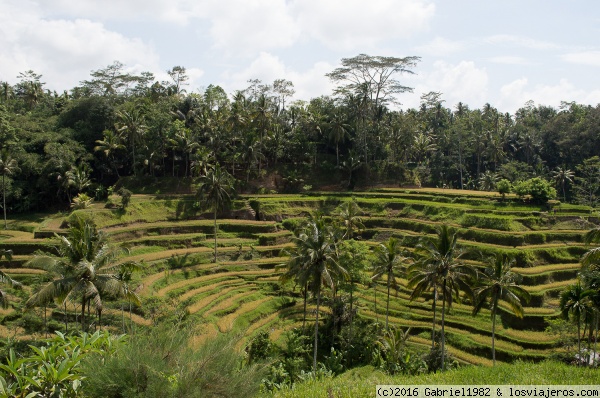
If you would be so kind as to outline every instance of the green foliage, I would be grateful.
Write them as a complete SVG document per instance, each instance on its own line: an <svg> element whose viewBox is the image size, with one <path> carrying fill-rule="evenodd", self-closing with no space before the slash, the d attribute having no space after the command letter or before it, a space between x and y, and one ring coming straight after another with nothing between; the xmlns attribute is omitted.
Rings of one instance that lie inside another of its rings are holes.
<svg viewBox="0 0 600 398"><path fill-rule="evenodd" d="M132 193L131 191L123 187L122 187L116 192L121 198L121 206L123 210L127 209L131 201Z"/></svg>
<svg viewBox="0 0 600 398"><path fill-rule="evenodd" d="M248 397L256 396L265 367L258 364L241 367L242 357L235 349L235 342L228 335L207 341L195 348L190 346L191 331L168 326L157 328L146 333L137 334L111 356L103 360L103 366L98 366L98 357L90 356L83 364L83 370L86 375L83 386L87 397L117 398L158 397L210 397L225 396Z"/></svg>
<svg viewBox="0 0 600 398"><path fill-rule="evenodd" d="M512 188L512 185L509 180L505 179L501 179L501 180L497 182L496 187L497 190L500 195L502 195L502 199L504 199L507 194L511 192Z"/></svg>
<svg viewBox="0 0 600 398"><path fill-rule="evenodd" d="M532 203L545 204L551 199L555 199L557 195L556 189L552 186L550 182L538 177L527 180L518 182L514 187L514 191L516 195L522 198L526 196L530 196Z"/></svg>
<svg viewBox="0 0 600 398"><path fill-rule="evenodd" d="M81 365L82 361L89 357L94 357L96 364L101 364L114 353L122 344L123 337L113 337L107 332L97 332L92 335L84 334L80 336L67 336L57 332L57 336L46 341L44 345L38 347L30 345L31 355L20 357L11 349L5 363L0 364L0 368L4 375L0 377L0 393L8 397L56 397L67 398L84 396L82 384L86 374Z"/></svg>

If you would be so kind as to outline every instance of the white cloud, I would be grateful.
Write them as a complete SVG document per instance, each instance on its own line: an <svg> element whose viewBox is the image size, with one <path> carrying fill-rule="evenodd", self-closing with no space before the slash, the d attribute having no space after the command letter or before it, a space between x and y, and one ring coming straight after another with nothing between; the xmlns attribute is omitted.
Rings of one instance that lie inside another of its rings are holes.
<svg viewBox="0 0 600 398"><path fill-rule="evenodd" d="M139 39L128 38L118 33L107 30L102 24L85 19L68 20L43 18L35 7L31 6L17 10L9 3L0 4L0 25L3 31L11 33L0 35L0 56L3 61L0 65L0 79L14 83L19 72L31 69L44 76L42 80L48 82L47 88L58 90L68 89L75 86L79 81L89 78L89 71L104 67L117 60L137 70L158 70L158 57L153 48Z"/></svg>
<svg viewBox="0 0 600 398"><path fill-rule="evenodd" d="M531 65L531 63L526 59L522 57L516 56L496 56L489 58L490 62L501 64L512 65Z"/></svg>
<svg viewBox="0 0 600 398"><path fill-rule="evenodd" d="M361 0L292 0L290 8L296 16L304 34L317 40L329 48L337 50L366 52L380 41L401 39L411 37L416 33L427 29L435 11L435 5L429 0L379 0L366 3Z"/></svg>
<svg viewBox="0 0 600 398"><path fill-rule="evenodd" d="M212 38L214 47L231 54L253 55L261 51L289 47L300 37L301 32L294 19L290 14L285 0L255 0L239 1L234 4L227 2L213 0L210 5L206 7L204 16L210 18L211 24L209 31Z"/></svg>
<svg viewBox="0 0 600 398"><path fill-rule="evenodd" d="M600 51L596 50L594 51L584 51L572 53L565 54L560 57L567 62L578 64L594 66L600 66Z"/></svg>
<svg viewBox="0 0 600 398"><path fill-rule="evenodd" d="M166 21L182 25L188 24L191 18L202 15L204 4L190 0L172 0L168 1L160 0L110 0L96 1L74 0L45 0L38 3L47 15L55 15L79 18L87 18L97 20L122 20L133 21L143 19L149 19L159 21Z"/></svg>
<svg viewBox="0 0 600 398"><path fill-rule="evenodd" d="M545 41L520 36L503 34L504 35L497 35L489 36L483 40L488 43L493 44L505 45L511 47L522 47L531 49L542 50L547 50L560 48L557 44Z"/></svg>
<svg viewBox="0 0 600 398"><path fill-rule="evenodd" d="M419 99L421 95L432 91L441 92L446 106L451 107L460 102L468 104L472 107L476 107L476 104L482 104L488 100L488 75L485 68L479 68L471 61L462 61L457 64L449 64L443 61L436 61L433 66L433 71L421 75L411 79L415 81L415 94L406 99L400 98L405 105L404 107L419 107Z"/></svg>
<svg viewBox="0 0 600 398"><path fill-rule="evenodd" d="M466 43L462 41L454 41L446 39L442 37L436 37L435 39L429 42L424 45L418 46L414 49L421 54L430 55L439 57L456 53L461 51L466 48Z"/></svg>
<svg viewBox="0 0 600 398"><path fill-rule="evenodd" d="M556 107L560 105L561 101L573 101L585 104L596 104L600 103L600 90L587 91L577 88L570 82L566 79L561 79L557 84L551 85L537 85L533 87L529 87L529 83L527 78L520 78L509 83L501 87L500 92L501 97L500 100L499 109L506 111L513 112L524 105L527 101L531 100L538 104Z"/></svg>
<svg viewBox="0 0 600 398"><path fill-rule="evenodd" d="M333 86L325 74L333 69L333 66L325 62L317 62L310 69L303 71L298 71L286 66L282 60L278 57L266 52L261 52L257 58L246 68L240 71L233 73L225 73L223 76L224 80L223 87L227 92L242 89L248 86L247 81L251 79L258 79L266 84L270 84L277 79L284 79L292 81L295 87L296 92L292 99L308 100L321 95L327 95L332 93Z"/></svg>

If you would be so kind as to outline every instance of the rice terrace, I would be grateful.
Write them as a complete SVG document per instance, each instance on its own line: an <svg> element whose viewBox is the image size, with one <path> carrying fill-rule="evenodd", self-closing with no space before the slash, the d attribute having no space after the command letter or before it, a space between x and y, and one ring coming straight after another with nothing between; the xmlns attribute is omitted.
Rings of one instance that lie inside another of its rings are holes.
<svg viewBox="0 0 600 398"><path fill-rule="evenodd" d="M460 102L448 108L440 92L422 93L419 107L403 109L393 97L413 91L395 79L412 74L422 58L359 55L339 61L341 65L325 75L335 87L332 94L296 101L293 82L280 78L269 84L253 78L246 88L229 94L217 84L189 93L187 69L178 65L167 71L168 81L156 80L152 72L133 73L117 60L63 94L45 89L40 75L31 70L19 74L19 83L0 82L0 165L3 217L0 248L0 397L123 398L170 397L371 397L377 385L558 385L597 385L600 380L598 342L600 315L600 107L564 101L558 109L528 102L511 115L487 103L478 110Z"/></svg>

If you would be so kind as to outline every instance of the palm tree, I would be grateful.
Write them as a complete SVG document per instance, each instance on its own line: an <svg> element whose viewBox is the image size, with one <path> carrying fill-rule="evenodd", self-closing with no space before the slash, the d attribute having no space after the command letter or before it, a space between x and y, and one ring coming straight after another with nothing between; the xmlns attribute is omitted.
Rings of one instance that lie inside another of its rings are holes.
<svg viewBox="0 0 600 398"><path fill-rule="evenodd" d="M577 334L578 344L578 364L580 364L582 359L581 354L581 318L587 316L591 309L590 295L594 294L592 290L586 290L579 280L577 283L568 287L561 293L560 298L559 306L562 315L567 321L569 318L569 314L573 315L577 323L578 330Z"/></svg>
<svg viewBox="0 0 600 398"><path fill-rule="evenodd" d="M563 194L563 201L566 202L566 183L572 183L575 176L575 173L569 169L564 166L562 167L557 167L552 173L552 178L557 186L560 186Z"/></svg>
<svg viewBox="0 0 600 398"><path fill-rule="evenodd" d="M10 176L19 171L18 165L16 160L11 157L7 147L1 151L0 156L0 173L2 176L3 202L4 218L4 229L7 229L6 201L6 185L5 180L6 176Z"/></svg>
<svg viewBox="0 0 600 398"><path fill-rule="evenodd" d="M115 127L119 133L123 133L127 136L132 149L132 164L134 175L136 175L136 145L141 141L147 130L147 127L144 123L144 116L139 108L134 108L130 110L117 111L116 116L117 114L118 121Z"/></svg>
<svg viewBox="0 0 600 398"><path fill-rule="evenodd" d="M461 291L471 293L470 283L472 278L476 276L476 271L472 266L465 264L460 260L465 253L457 247L457 233L452 231L447 225L442 225L438 230L435 239L425 239L417 246L416 251L420 262L426 267L431 267L430 272L434 272L436 286L440 286L442 297L441 338L442 362L442 370L444 370L445 364L445 323L446 303L450 309L454 299L458 299Z"/></svg>
<svg viewBox="0 0 600 398"><path fill-rule="evenodd" d="M197 194L200 202L204 208L213 210L214 218L214 262L217 263L217 213L226 209L231 205L232 199L232 194L234 194L232 176L226 171L221 169L220 165L217 163L214 168L205 175L200 178L200 183L198 187Z"/></svg>
<svg viewBox="0 0 600 398"><path fill-rule="evenodd" d="M362 210L357 204L355 199L353 197L352 201L345 202L337 208L335 215L337 219L341 225L344 231L343 239L353 239L353 235L354 231L359 231L365 228L365 227L360 216L362 214Z"/></svg>
<svg viewBox="0 0 600 398"><path fill-rule="evenodd" d="M65 177L67 178L67 185L70 187L74 187L75 191L78 193L82 192L83 190L91 185L91 181L89 177L89 173L83 165L77 166L72 166L70 170L65 173Z"/></svg>
<svg viewBox="0 0 600 398"><path fill-rule="evenodd" d="M345 122L340 114L336 114L328 124L329 130L329 137L336 145L336 158L337 162L336 165L338 168L340 164L339 159L339 143L344 142L347 136L349 135L350 125Z"/></svg>
<svg viewBox="0 0 600 398"><path fill-rule="evenodd" d="M480 285L474 292L475 298L473 314L476 315L486 303L489 297L489 307L491 311L492 323L492 348L493 366L496 362L495 351L495 333L496 317L498 310L500 300L507 302L516 316L522 318L524 313L521 300L529 300L530 296L528 292L518 285L519 275L511 271L511 267L515 264L515 260L503 254L497 254L488 260L488 265L480 280Z"/></svg>
<svg viewBox="0 0 600 398"><path fill-rule="evenodd" d="M300 281L307 281L309 288L317 299L313 354L313 371L316 376L319 319L321 292L322 285L326 285L334 291L336 286L336 278L346 278L347 271L338 264L337 242L333 228L327 225L321 214L317 213L309 218L298 234L291 241L296 245L290 253L290 257L287 263L290 270L294 269L300 276Z"/></svg>
<svg viewBox="0 0 600 398"><path fill-rule="evenodd" d="M1 270L0 271L0 283L9 285L15 288L21 288L22 284L17 281L12 279L11 277ZM8 298L6 292L0 289L0 306L3 308L7 308L9 303ZM0 260L3 256L6 260L11 261L12 259L12 250L0 249Z"/></svg>
<svg viewBox="0 0 600 398"><path fill-rule="evenodd" d="M431 337L433 350L435 343L435 333L438 293L440 282L437 267L432 263L426 262L420 259L409 266L407 271L408 277L408 288L413 289L410 298L411 301L421 296L427 291L431 290L433 299L432 306L433 313L432 324L432 330Z"/></svg>
<svg viewBox="0 0 600 398"><path fill-rule="evenodd" d="M105 130L103 133L103 139L96 141L97 146L94 147L94 151L98 152L102 152L110 161L113 167L118 178L120 178L117 165L115 159L115 152L125 149L125 145L123 145L121 136L115 132L111 130Z"/></svg>
<svg viewBox="0 0 600 398"><path fill-rule="evenodd" d="M132 322L132 314L131 305L133 303L139 306L141 302L140 298L134 290L132 290L130 284L132 280L133 273L138 271L142 268L137 263L127 262L118 265L115 275L116 279L121 283L121 289L120 296L126 298L129 304L130 325ZM122 305L122 321L123 333L125 333L124 310Z"/></svg>
<svg viewBox="0 0 600 398"><path fill-rule="evenodd" d="M46 306L50 302L57 298L65 306L68 299L79 298L81 305L81 328L85 329L85 306L93 303L101 322L102 299L107 296L119 296L124 294L122 283L116 276L114 272L120 265L115 265L116 260L125 250L121 248L113 247L108 245L106 235L98 231L92 222L78 217L69 230L68 236L56 236L59 240L58 255L48 253L37 255L26 264L32 267L45 269L58 274L56 278L44 286L36 293L30 297L25 306L29 308L42 305Z"/></svg>
<svg viewBox="0 0 600 398"><path fill-rule="evenodd" d="M386 330L389 329L389 324L388 320L389 316L390 288L392 287L397 291L400 289L396 279L400 274L404 273L405 266L403 264L409 259L401 254L401 247L398 240L392 237L387 241L382 243L377 247L375 263L374 264L374 274L371 279L374 281L381 279L385 274L387 281L387 294L386 317Z"/></svg>

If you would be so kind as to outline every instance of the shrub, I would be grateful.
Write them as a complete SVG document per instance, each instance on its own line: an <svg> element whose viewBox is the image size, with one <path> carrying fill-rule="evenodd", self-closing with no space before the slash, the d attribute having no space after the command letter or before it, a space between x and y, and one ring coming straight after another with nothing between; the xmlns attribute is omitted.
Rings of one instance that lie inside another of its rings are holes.
<svg viewBox="0 0 600 398"><path fill-rule="evenodd" d="M556 189L552 187L551 183L539 177L535 177L528 180L521 181L514 186L514 192L521 198L528 196L530 197L533 203L542 204L546 204L550 199L555 199L557 194Z"/></svg>
<svg viewBox="0 0 600 398"><path fill-rule="evenodd" d="M85 377L84 389L88 397L124 398L135 397L202 397L225 396L248 397L255 396L258 392L264 368L259 365L248 365L241 369L242 357L235 349L235 341L225 335L205 342L201 346L193 348L189 344L193 331L167 327L161 327L144 334L138 334L109 358L105 358L103 366L98 366L98 360L92 356L84 362Z"/></svg>
<svg viewBox="0 0 600 398"><path fill-rule="evenodd" d="M118 195L121 196L121 204L123 209L126 209L130 203L131 199L132 193L131 191L123 187L121 187L117 192Z"/></svg>
<svg viewBox="0 0 600 398"><path fill-rule="evenodd" d="M505 179L501 179L496 185L496 188L499 194L502 195L502 198L504 201L506 194L510 193L511 189L512 189L512 185L509 180Z"/></svg>

